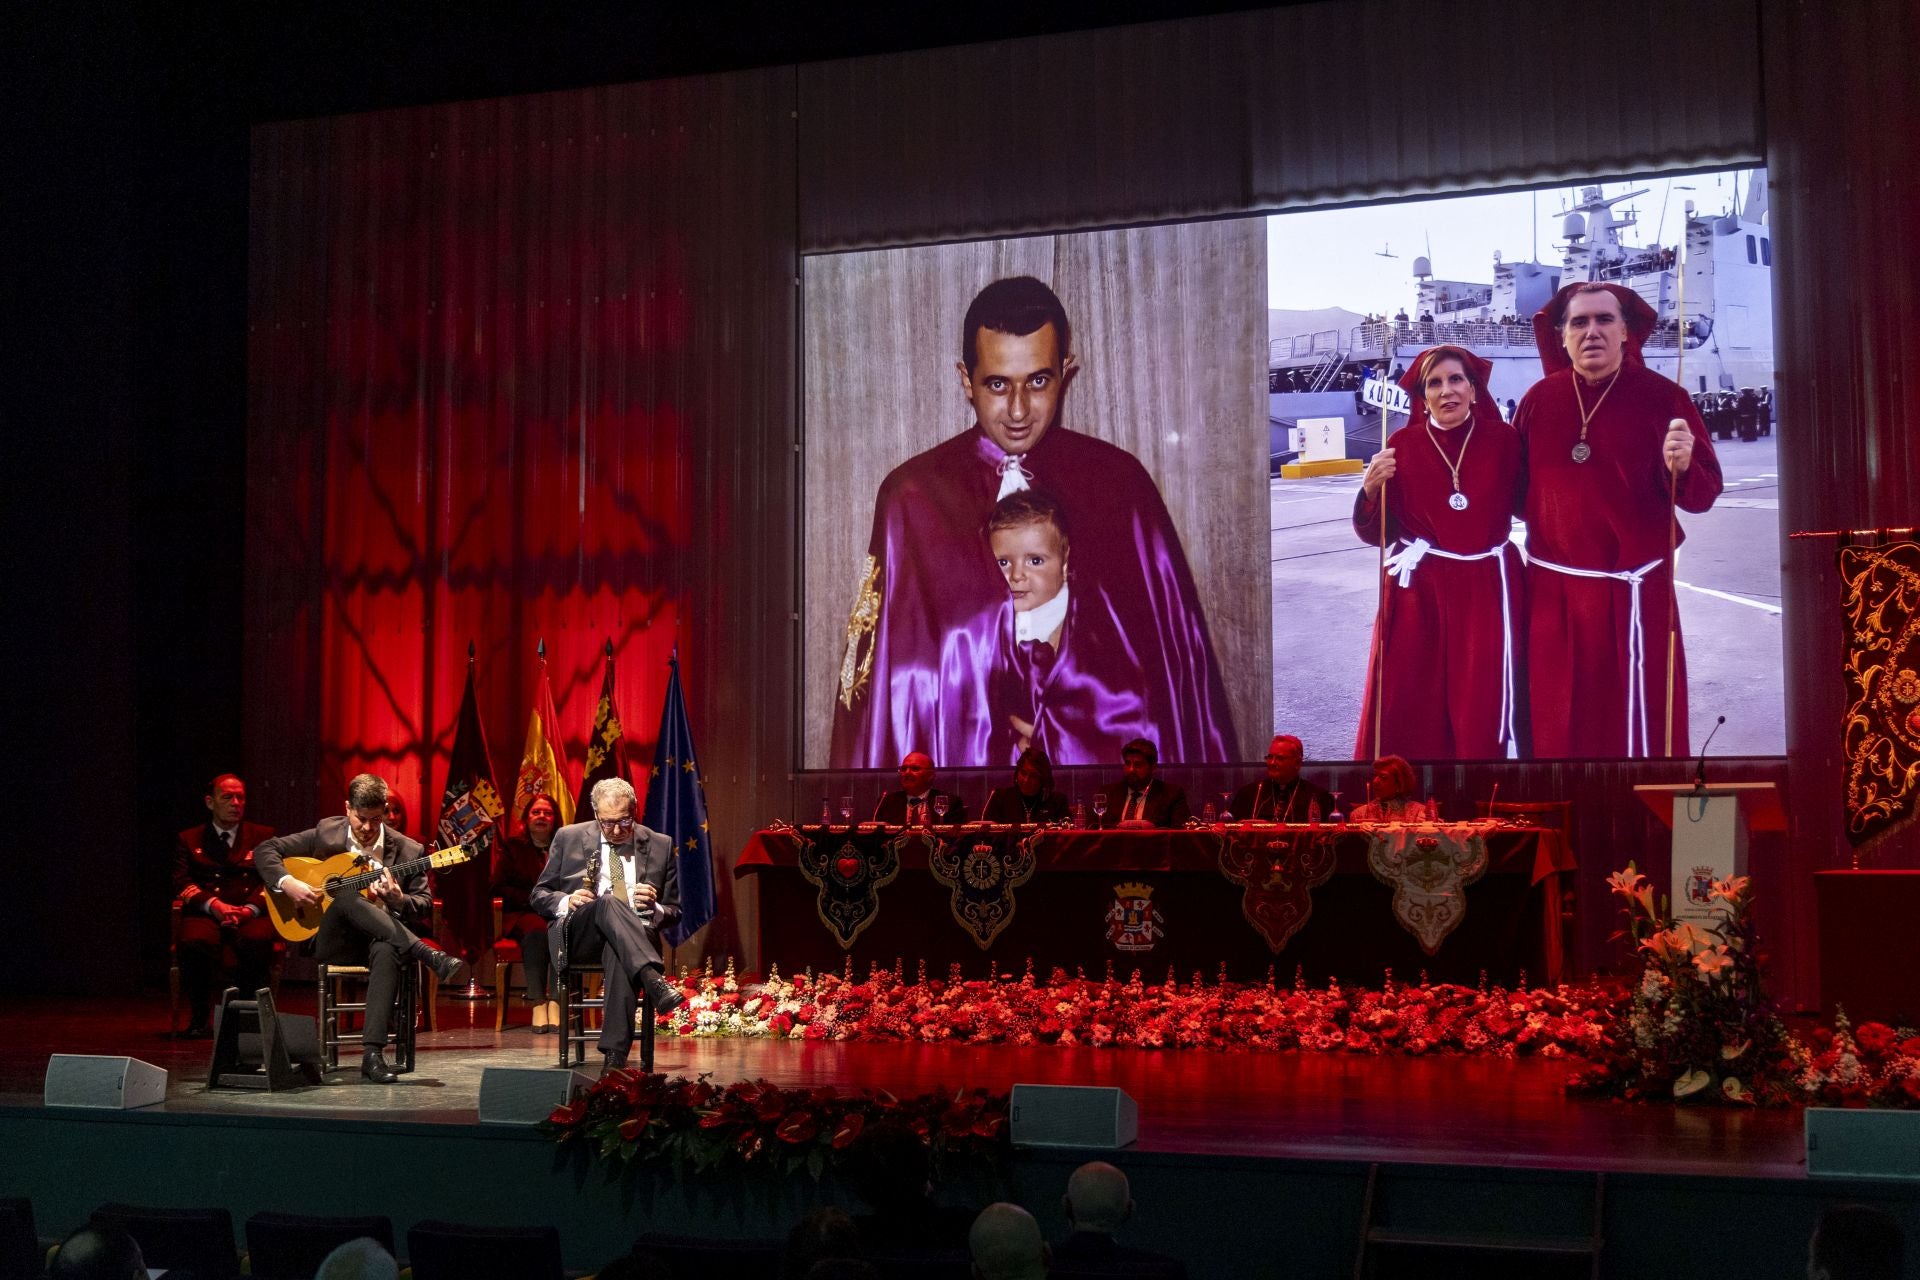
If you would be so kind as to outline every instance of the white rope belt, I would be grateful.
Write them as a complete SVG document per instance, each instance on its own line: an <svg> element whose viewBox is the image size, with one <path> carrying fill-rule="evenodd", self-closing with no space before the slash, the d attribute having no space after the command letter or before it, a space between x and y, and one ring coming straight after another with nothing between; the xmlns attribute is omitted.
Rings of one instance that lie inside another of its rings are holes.
<svg viewBox="0 0 1920 1280"><path fill-rule="evenodd" d="M1529 554L1529 563L1551 571L1570 576L1593 579L1607 579L1625 582L1630 586L1630 629L1628 638L1630 675L1627 693L1626 722L1627 756L1651 756L1647 722L1644 683L1644 641L1641 584L1649 572L1665 563L1664 558L1650 562L1635 570L1614 572L1577 568L1555 564ZM1634 734L1636 721L1639 729L1640 751L1634 750Z"/></svg>
<svg viewBox="0 0 1920 1280"><path fill-rule="evenodd" d="M1502 693L1499 741L1505 744L1507 758L1518 758L1517 738L1513 727L1517 702L1515 685L1513 632L1510 613L1506 560L1503 553L1508 543L1504 541L1481 553L1463 554L1449 552L1433 546L1425 539L1417 538L1409 542L1397 542L1394 551L1385 558L1385 567L1402 588L1407 588L1420 560L1428 555L1461 562L1495 559L1499 569L1501 584L1500 596L1503 638Z"/></svg>

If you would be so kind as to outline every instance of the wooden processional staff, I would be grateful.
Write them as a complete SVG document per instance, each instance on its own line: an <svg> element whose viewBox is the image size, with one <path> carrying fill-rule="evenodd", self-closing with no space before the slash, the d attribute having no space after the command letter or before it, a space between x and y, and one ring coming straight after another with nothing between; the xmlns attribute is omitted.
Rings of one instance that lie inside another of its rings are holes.
<svg viewBox="0 0 1920 1280"><path fill-rule="evenodd" d="M1677 508L1677 470L1669 458L1669 520L1667 558L1669 601L1665 698L1664 757L1672 758L1673 744L1678 616L1676 567L1678 527ZM1675 381L1685 395L1684 368L1686 345L1685 289L1691 219L1694 208L1693 200L1685 202L1682 237L1678 262L1679 272L1676 293L1676 335L1677 353ZM1691 428L1683 417L1670 420L1669 431L1675 425Z"/></svg>

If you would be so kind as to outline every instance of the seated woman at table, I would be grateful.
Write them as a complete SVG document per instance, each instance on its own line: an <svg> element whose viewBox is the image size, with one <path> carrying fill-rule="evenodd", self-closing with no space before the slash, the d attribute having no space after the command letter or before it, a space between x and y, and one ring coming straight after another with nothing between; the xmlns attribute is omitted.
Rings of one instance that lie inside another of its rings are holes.
<svg viewBox="0 0 1920 1280"><path fill-rule="evenodd" d="M1064 820L1069 815L1066 799L1054 790L1050 760L1044 751L1036 747L1027 747L1018 757L1013 785L996 789L990 796L982 816L986 822L1013 824L1046 824Z"/></svg>
<svg viewBox="0 0 1920 1280"><path fill-rule="evenodd" d="M524 975L524 1001L532 1007L532 1030L539 1035L557 1031L559 985L550 965L548 920L532 908L529 891L540 878L561 816L558 803L551 795L536 792L522 809L520 833L496 844L491 872L492 892L501 900L501 939L520 943Z"/></svg>
<svg viewBox="0 0 1920 1280"><path fill-rule="evenodd" d="M1349 819L1354 822L1421 822L1435 820L1436 806L1415 798L1416 778L1408 761L1398 755L1388 755L1376 760L1369 785L1370 799L1353 810Z"/></svg>

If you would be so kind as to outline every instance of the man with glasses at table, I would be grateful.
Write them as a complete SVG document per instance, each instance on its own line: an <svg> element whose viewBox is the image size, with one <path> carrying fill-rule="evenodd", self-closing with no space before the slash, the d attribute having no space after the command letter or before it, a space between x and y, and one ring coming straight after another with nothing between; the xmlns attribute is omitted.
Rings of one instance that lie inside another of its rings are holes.
<svg viewBox="0 0 1920 1280"><path fill-rule="evenodd" d="M572 963L600 964L604 970L606 1005L598 1043L606 1071L625 1067L632 1045L639 994L643 992L657 1015L665 1017L685 1001L684 995L664 978L659 930L680 915L676 857L670 836L636 824L636 792L625 779L614 777L598 781L589 793L594 819L561 828L553 837L545 867L529 896L534 909L552 920L547 937L556 972L564 973Z"/></svg>
<svg viewBox="0 0 1920 1280"><path fill-rule="evenodd" d="M345 813L321 819L311 830L265 840L253 850L254 865L266 885L280 891L297 906L318 899L320 893L284 869L285 857L323 858L352 852L370 867L382 867L382 878L371 887L372 899L350 892L336 897L323 916L315 940L315 958L323 964L367 966L368 975L361 1075L373 1083L394 1084L399 1078L384 1059L403 957L424 961L444 985L464 980L467 963L421 940L403 921L431 920L432 891L426 866L418 864L400 881L386 868L423 859L423 846L387 826L389 785L377 775L359 774L348 785Z"/></svg>

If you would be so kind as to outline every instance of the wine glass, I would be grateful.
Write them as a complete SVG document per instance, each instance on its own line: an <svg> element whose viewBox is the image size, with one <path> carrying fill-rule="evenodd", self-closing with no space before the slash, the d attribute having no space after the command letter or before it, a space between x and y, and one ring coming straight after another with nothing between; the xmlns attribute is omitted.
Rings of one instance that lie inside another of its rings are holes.
<svg viewBox="0 0 1920 1280"><path fill-rule="evenodd" d="M829 825L831 821L831 810L829 801L824 795L820 801L818 822L823 826Z"/></svg>
<svg viewBox="0 0 1920 1280"><path fill-rule="evenodd" d="M839 800L839 815L842 823L846 824L851 822L853 811L853 797L849 794L843 794Z"/></svg>
<svg viewBox="0 0 1920 1280"><path fill-rule="evenodd" d="M1234 816L1231 811L1232 795L1231 791L1223 790L1220 794L1219 814L1222 821L1231 821Z"/></svg>
<svg viewBox="0 0 1920 1280"><path fill-rule="evenodd" d="M936 792L932 799L932 810L937 821L943 822L949 810L951 797L945 793Z"/></svg>
<svg viewBox="0 0 1920 1280"><path fill-rule="evenodd" d="M1104 817L1107 810L1107 798L1104 792L1096 791L1092 798L1092 808L1099 825L1104 827Z"/></svg>

